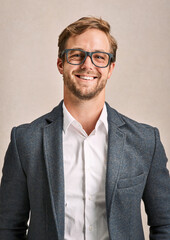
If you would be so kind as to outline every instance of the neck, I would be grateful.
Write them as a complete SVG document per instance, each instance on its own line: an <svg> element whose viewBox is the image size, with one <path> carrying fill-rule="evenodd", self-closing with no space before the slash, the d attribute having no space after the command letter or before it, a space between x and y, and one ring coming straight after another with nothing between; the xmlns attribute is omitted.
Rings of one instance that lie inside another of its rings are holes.
<svg viewBox="0 0 170 240"><path fill-rule="evenodd" d="M74 99L68 99L65 95L64 98L64 103L67 109L70 113L82 126L88 135L93 131L98 120L102 111L104 105L105 99L104 97L97 97L93 99L89 100L81 100L74 97L72 98Z"/></svg>

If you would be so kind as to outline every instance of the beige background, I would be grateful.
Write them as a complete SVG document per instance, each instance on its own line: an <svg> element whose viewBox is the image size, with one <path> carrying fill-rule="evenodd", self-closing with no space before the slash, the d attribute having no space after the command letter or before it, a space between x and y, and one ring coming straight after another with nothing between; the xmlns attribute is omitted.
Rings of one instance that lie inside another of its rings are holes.
<svg viewBox="0 0 170 240"><path fill-rule="evenodd" d="M112 30L112 34L116 37L119 46L117 58L117 64L112 76L108 83L107 90L107 100L114 108L133 119L158 127L161 133L161 138L166 150L167 156L170 156L170 126L169 122L170 116L170 110L169 105L170 99L169 95L170 91L170 70L169 66L170 60L170 49L169 45L170 39L169 23L170 17L170 0L164 0L87 0L83 1L77 0L65 1L49 0L0 0L0 27L1 31L0 46L0 134L0 170L1 170L4 156L9 140L11 128L25 122L29 122L52 109L62 98L62 79L56 68L57 48L57 39L59 34L67 25L83 16L93 15L104 18L111 24ZM146 217L143 212L143 217L146 239L148 239L148 229L146 225Z"/></svg>

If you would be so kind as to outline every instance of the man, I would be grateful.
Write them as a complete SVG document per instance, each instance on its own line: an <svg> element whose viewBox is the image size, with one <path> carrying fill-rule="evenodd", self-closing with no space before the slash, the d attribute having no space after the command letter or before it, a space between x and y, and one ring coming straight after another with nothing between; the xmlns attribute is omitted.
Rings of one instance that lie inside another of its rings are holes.
<svg viewBox="0 0 170 240"><path fill-rule="evenodd" d="M7 151L4 165L0 196L0 240L21 240L25 239L34 240L110 240L144 240L141 218L140 203L143 198L150 228L150 240L170 240L170 179L166 165L167 161L163 147L160 141L158 130L150 126L138 123L122 115L110 107L105 101L105 86L113 71L115 63L117 45L115 40L110 34L110 27L108 23L101 19L90 17L85 17L68 26L61 34L59 38L59 57L57 63L59 71L63 76L64 84L64 100L51 112L30 123L14 128L11 135L11 142ZM26 238L27 223L30 213L30 219L28 231Z"/></svg>

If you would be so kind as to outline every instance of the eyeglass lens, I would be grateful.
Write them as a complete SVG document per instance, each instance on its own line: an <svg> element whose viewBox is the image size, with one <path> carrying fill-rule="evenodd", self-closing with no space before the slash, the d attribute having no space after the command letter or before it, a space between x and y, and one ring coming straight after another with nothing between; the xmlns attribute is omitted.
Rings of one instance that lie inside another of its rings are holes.
<svg viewBox="0 0 170 240"><path fill-rule="evenodd" d="M85 60L86 54L85 52L78 50L69 50L67 53L67 58L69 63L77 65L81 64ZM92 59L92 61L96 66L103 67L107 66L109 61L109 55L107 53L97 52L95 53L93 53L91 57Z"/></svg>

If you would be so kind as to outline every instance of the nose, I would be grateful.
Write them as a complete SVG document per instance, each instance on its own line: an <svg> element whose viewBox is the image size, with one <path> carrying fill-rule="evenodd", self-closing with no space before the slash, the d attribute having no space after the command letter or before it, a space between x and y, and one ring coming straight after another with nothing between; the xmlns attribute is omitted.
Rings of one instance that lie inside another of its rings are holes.
<svg viewBox="0 0 170 240"><path fill-rule="evenodd" d="M93 65L92 61L90 56L87 56L85 61L83 61L85 62L81 64L81 68L84 69L84 68L87 69L92 69Z"/></svg>

